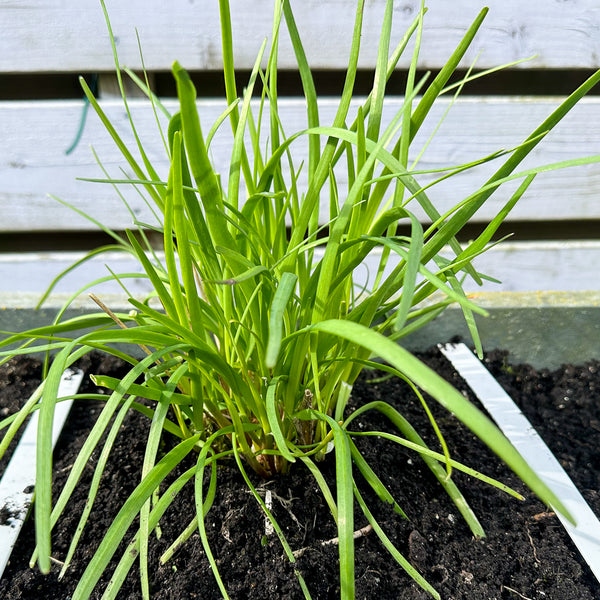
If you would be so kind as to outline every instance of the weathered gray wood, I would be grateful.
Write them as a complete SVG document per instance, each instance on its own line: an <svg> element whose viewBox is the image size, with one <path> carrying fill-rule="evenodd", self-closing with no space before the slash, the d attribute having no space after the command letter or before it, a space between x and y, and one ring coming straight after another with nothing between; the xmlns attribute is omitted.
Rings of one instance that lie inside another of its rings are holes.
<svg viewBox="0 0 600 600"><path fill-rule="evenodd" d="M111 228L121 229L131 225L131 218L114 189L108 185L77 181L76 177L104 177L89 147L91 143L112 177L122 178L121 165L131 172L96 116L90 111L81 142L71 155L65 155L78 127L82 109L81 101L58 102L12 102L0 103L0 177L0 231L82 230L96 229L91 223L46 196L51 193L75 205ZM510 148L521 142L559 103L559 99L491 97L467 97L454 105L419 164L421 170L459 165L485 156L501 148ZM600 169L597 164L541 174L512 213L511 218L526 221L600 218ZM557 129L547 136L522 168L600 153L600 98L589 98L581 102ZM430 188L428 193L440 211L445 211L474 191L499 164L496 160ZM169 163L152 112L147 102L136 100L130 104L139 133L148 154L162 177L166 178ZM305 127L304 106L300 99L281 99L280 104L281 117L288 135ZM231 139L229 123L225 122L211 149L218 170L226 183ZM107 101L102 104L122 136L131 147L135 145L122 104L117 101ZM494 215L516 185L511 183L494 195L474 220L488 220ZM151 214L136 190L121 187L135 214L144 222L152 222ZM206 132L225 106L219 101L204 101L198 105ZM440 101L433 111L429 123L413 145L418 152L448 105L448 101ZM321 104L321 123L330 125L335 110L336 100L324 99ZM306 158L305 139L295 142L297 166ZM389 120L402 101L391 97L385 117ZM342 191L347 182L341 170L337 179ZM433 178L428 175L416 177L424 184ZM327 220L325 201L322 222ZM171 101L167 106L174 111L176 105ZM306 180L300 176L300 190Z"/></svg>
<svg viewBox="0 0 600 600"><path fill-rule="evenodd" d="M85 231L96 227L46 196L54 193L115 230L131 226L132 218L111 186L79 182L76 177L103 177L89 148L91 143L113 178L122 176L119 170L125 163L91 111L80 144L70 156L64 155L77 131L83 103L75 101L0 102L0 232ZM0 0L0 73L101 72L101 93L107 98L103 105L130 147L134 143L122 105L108 94L113 58L99 0L31 0L25 3ZM558 1L489 0L490 12L462 66L469 66L477 56L477 67L489 67L535 55L518 69L588 69L600 67L600 3L596 0ZM121 63L139 69L140 63L135 27L140 34L146 68L151 71L167 70L176 59L192 71L222 68L218 0L128 0L107 0ZM466 97L456 103L418 166L424 170L465 163L518 143L559 104L557 99L522 97ZM500 286L486 283L483 290L582 290L594 288L600 256L600 242L541 242L504 244L479 257L477 267L503 281ZM522 221L600 220L600 166L593 165L540 175L509 218ZM310 63L314 68L345 69L356 0L291 0ZM522 168L600 153L600 98L588 98L538 148ZM430 69L440 69L484 3L473 0L430 0L419 66ZM0 290L40 292L75 255L64 253L45 255L0 255ZM231 0L237 68L250 68L265 36L270 36L273 0ZM475 189L496 168L493 162L430 189L428 194L442 213ZM168 161L149 106L135 99L130 103L145 148L162 177L167 177ZM370 0L366 3L360 67L373 68L385 0ZM279 100L287 135L306 126L302 99ZM398 40L417 13L419 0L396 0L393 40ZM231 139L227 122L211 147L216 166L226 182ZM72 274L61 289L73 291L88 280L106 275L103 258ZM153 223L152 215L135 189L121 188L137 220ZM495 194L474 221L490 220L517 184ZM206 132L224 107L221 101L200 102L201 119ZM414 148L418 151L448 104L441 100ZM281 68L294 68L296 64L285 34L279 55ZM331 124L336 100L324 99L321 104L321 124ZM127 257L111 257L117 271L139 270ZM306 158L305 139L295 143L297 165ZM132 291L141 294L147 289L141 280L130 280ZM385 119L389 119L401 100L391 97ZM342 198L346 183L343 171L337 173ZM411 57L410 47L398 66L405 69ZM421 183L431 181L431 176L419 176ZM324 209L321 222L328 220ZM302 174L298 185L306 184Z"/></svg>
<svg viewBox="0 0 600 600"><path fill-rule="evenodd" d="M513 292L538 291L580 291L597 289L597 266L600 262L600 241L563 242L507 242L493 248L477 258L474 264L480 272L494 276L500 283L485 282L480 288L470 280L465 283L465 290L469 292L490 292L494 291ZM57 274L84 255L76 252L53 252L55 253L0 254L0 295L16 291L25 293L42 293ZM139 264L128 255L113 252L95 258L71 273L54 290L62 294L73 293L91 281L110 275L105 265L109 265L115 273L142 273ZM355 281L359 286L371 284L379 255L374 251L364 264L355 271ZM123 279L133 296L142 297L151 290L147 279ZM90 290L99 295L122 294L122 288L114 281L96 286ZM389 265L398 264L392 255Z"/></svg>
<svg viewBox="0 0 600 600"><path fill-rule="evenodd" d="M560 1L534 0L489 0L490 12L476 42L465 58L464 65L469 65L481 50L478 65L487 67L536 55L524 68L596 68L600 66L600 6L596 0ZM0 38L0 72L91 71L111 70L113 66L106 28L98 0L30 0L27 4L2 0L0 7L2 34ZM109 0L107 4L122 63L134 67L141 66L134 27L139 30L146 67L151 70L169 69L175 58L189 69L221 69L221 48L217 0L131 0L124 2ZM345 68L356 3L352 0L294 0L292 4L310 63L316 68ZM473 0L431 0L426 18L421 66L436 69L442 65L484 3ZM270 35L273 2L269 0L231 0L237 64L242 68L250 68L265 36ZM372 0L366 3L361 68L373 67L385 0ZM416 0L400 0L395 5L394 39L398 40L414 18L420 2ZM283 69L296 66L292 53L284 37L280 58ZM411 58L408 52L400 65L403 69Z"/></svg>

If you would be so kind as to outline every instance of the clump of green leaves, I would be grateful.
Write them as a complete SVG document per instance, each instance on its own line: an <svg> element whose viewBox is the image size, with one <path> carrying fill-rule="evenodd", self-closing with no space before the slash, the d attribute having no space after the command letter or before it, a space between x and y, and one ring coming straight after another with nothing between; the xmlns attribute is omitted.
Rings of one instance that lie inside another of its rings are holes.
<svg viewBox="0 0 600 600"><path fill-rule="evenodd" d="M419 172L409 162L409 148L439 95L460 90L472 75L449 87L448 83L486 15L483 9L437 76L415 79L425 9L394 48L391 44L392 0L386 3L372 92L352 115L353 86L357 70L364 0L358 2L345 84L333 123L322 125L313 79L288 0L276 1L271 39L262 45L242 98L236 90L228 0L220 0L227 108L206 136L202 127L193 82L180 64L173 65L180 110L169 118L165 139L170 166L167 180L155 170L138 140L139 162L128 149L83 81L87 97L125 157L132 175L124 180L106 179L114 185L136 186L157 214L157 223L140 224L125 237L109 231L116 243L94 252L118 248L136 256L155 292L143 302L129 294L132 312L116 314L104 305L99 313L57 322L50 326L7 337L1 345L23 341L23 347L0 354L56 351L41 392L17 415L0 423L9 427L1 445L4 449L28 413L40 410L35 511L37 544L36 559L42 572L50 568L50 535L94 449L103 444L86 508L62 571L67 569L91 510L102 473L125 412L135 410L152 420L140 483L118 513L80 581L73 600L88 598L135 518L139 516L139 528L119 562L104 598L114 598L133 563L139 560L143 595L148 598L148 538L176 494L186 485L195 485L195 515L163 560L197 530L224 598L228 596L206 537L205 522L218 486L216 462L234 460L273 526L290 561L295 561L292 549L247 474L248 468L265 477L287 471L292 463L300 463L314 474L338 529L341 593L344 600L354 597L354 507L356 502L384 545L404 569L435 598L440 596L399 553L373 516L353 481L359 472L382 500L402 511L353 443L358 435L386 436L420 455L449 494L477 537L485 534L451 476L454 468L503 487L453 460L436 425L442 452L431 450L406 419L387 403L373 401L348 415L345 410L352 386L362 369L375 365L409 382L420 399L424 391L453 413L493 449L544 500L563 508L489 419L453 388L397 342L432 319L451 303L459 303L480 349L473 313L482 311L465 296L460 282L465 276L481 280L471 261L484 251L500 224L542 168L515 173L516 167L582 96L600 79L597 73L579 88L515 149L489 155L472 164L449 167L425 188L418 183ZM54 506L51 500L51 428L60 373L78 359L96 348L129 361L132 370L121 380L97 376L96 383L111 390L103 408ZM285 23L294 48L306 100L307 128L290 134L278 110L277 65L279 30ZM429 185L492 159L500 163L495 175L446 214L440 214L426 193ZM515 178L523 182L477 239L462 247L455 237L499 186ZM402 106L389 122L382 121L386 83L412 38L415 42ZM216 174L209 156L214 133L229 119L233 134L229 173ZM397 435L351 431L354 418L367 411L380 411L397 429ZM318 462L333 448L337 481L331 490L319 472ZM195 453L197 464L164 489L160 484L186 456ZM369 285L360 287L352 274L367 261L375 267ZM157 253L146 239L148 227L163 235L164 253ZM157 112L167 112L145 83L132 74ZM159 449L165 434L180 440L164 457ZM309 148L306 164L298 164L295 151L303 139ZM421 208L433 223L424 230L413 207ZM124 286L131 274L110 274ZM299 572L299 586L310 595ZM401 224L410 233L398 235ZM441 255L449 247L454 256Z"/></svg>

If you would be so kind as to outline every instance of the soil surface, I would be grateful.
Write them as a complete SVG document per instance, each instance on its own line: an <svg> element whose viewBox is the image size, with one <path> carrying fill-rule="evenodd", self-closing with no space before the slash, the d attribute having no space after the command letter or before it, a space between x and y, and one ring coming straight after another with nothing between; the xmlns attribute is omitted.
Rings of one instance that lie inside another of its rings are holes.
<svg viewBox="0 0 600 600"><path fill-rule="evenodd" d="M357 472L355 480L377 521L395 545L438 591L445 600L592 600L600 598L600 587L557 520L475 437L432 401L430 405L454 458L510 485L527 496L522 502L455 471L453 477L479 517L488 537L476 540L437 481L418 457L387 440L370 437L357 438L358 448L408 516L406 520L376 499ZM233 463L224 463L218 468L218 495L207 519L208 538L231 599L299 599L304 597L293 571L300 571L314 600L339 598L336 531L329 511L316 485L301 465L294 465L289 474L271 481L253 480L262 495L270 489L274 513L293 550L299 554L295 565L286 559L276 535L266 535L264 515ZM527 366L510 366L506 354L495 352L486 357L486 365L523 410L570 475L597 515L600 509L600 362L564 367L554 372L537 372ZM62 582L56 579L85 502L100 449L94 453L78 489L53 533L53 571L46 577L26 567L34 547L33 518L26 524L0 585L0 599L68 599L116 512L139 480L149 422L135 413L126 418L103 477L96 503L70 569ZM162 519L160 536L151 535L149 567L152 599L215 599L221 597L197 532L164 566L158 559L194 517L193 480L184 487ZM356 597L413 600L429 598L385 551L373 530L356 540ZM381 380L381 373L367 372L354 387L349 411L372 400L391 402L435 448L440 448L419 402L398 379ZM87 432L102 409L98 403L78 401L55 451L55 499L58 495ZM39 365L28 359L0 368L0 412L12 414L17 393L31 393L29 379L39 377ZM436 350L423 358L466 394L468 388ZM106 372L122 376L125 370L107 357L93 356L85 366L91 373ZM393 431L382 417L373 412L354 422L354 430ZM136 565L117 598L141 599ZM324 476L333 485L333 452L321 465ZM368 523L358 508L354 518L356 531ZM109 577L102 580L91 598L100 598ZM177 475L195 464L192 457L178 468ZM173 442L166 440L163 451Z"/></svg>

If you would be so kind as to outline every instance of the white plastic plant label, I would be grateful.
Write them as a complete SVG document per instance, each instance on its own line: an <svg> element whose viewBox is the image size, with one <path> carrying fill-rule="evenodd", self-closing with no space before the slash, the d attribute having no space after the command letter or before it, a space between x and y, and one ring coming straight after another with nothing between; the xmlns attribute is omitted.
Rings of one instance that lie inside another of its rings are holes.
<svg viewBox="0 0 600 600"><path fill-rule="evenodd" d="M38 411L35 411L23 433L0 482L0 513L1 517L0 530L0 578L3 573L20 531L27 517L33 498L35 478L36 442L38 419ZM83 370L67 369L62 376L58 392L58 397L66 397L74 395L80 386L83 376ZM54 447L69 413L73 400L66 400L56 404L53 426L52 445Z"/></svg>
<svg viewBox="0 0 600 600"><path fill-rule="evenodd" d="M440 349L471 388L498 426L536 473L563 503L578 524L574 526L558 512L558 517L597 579L600 581L600 522L567 474L539 435L517 406L500 385L466 345L461 343L440 345Z"/></svg>

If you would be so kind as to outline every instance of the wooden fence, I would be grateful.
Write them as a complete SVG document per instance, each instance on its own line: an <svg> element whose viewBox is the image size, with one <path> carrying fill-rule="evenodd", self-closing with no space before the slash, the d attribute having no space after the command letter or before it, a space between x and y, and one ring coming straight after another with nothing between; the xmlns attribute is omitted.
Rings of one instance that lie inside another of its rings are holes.
<svg viewBox="0 0 600 600"><path fill-rule="evenodd" d="M0 213L0 291L39 292L60 268L101 240L96 226L48 196L53 193L116 231L131 226L131 217L111 186L82 182L76 177L103 177L89 145L114 177L123 163L118 151L92 110L85 119L81 137L70 153L82 120L85 106L75 78L80 74L98 81L101 104L125 139L132 140L122 102L114 93L113 58L99 0L34 0L24 3L0 0ZM581 80L600 67L600 4L597 0L561 1L491 0L489 13L461 68L484 69L524 58L534 57L484 83L472 83L452 107L420 163L423 170L461 164L519 144ZM600 258L600 164L594 164L540 175L511 215L505 229L518 235L479 258L478 268L502 280L500 285L485 284L487 290L596 290ZM122 65L141 69L137 30L146 68L159 94L172 95L168 71L177 58L201 83L198 99L202 122L210 125L225 107L217 93L221 54L218 0L132 0L125 2L106 0ZM310 64L324 93L320 101L321 123L331 122L336 105L335 82L342 79L354 18L355 0L291 0ZM591 94L530 155L523 168L600 153L600 97ZM420 68L434 71L439 70L481 8L475 0L431 0L425 21ZM262 40L271 32L272 0L231 0L237 68L242 76L252 65ZM132 115L151 157L165 175L168 163L150 105L139 97L131 100ZM495 167L491 163L433 188L430 195L442 212L476 188ZM367 1L360 64L363 80L374 69L380 24L385 0ZM288 132L305 127L305 110L293 72L279 106ZM418 12L419 1L399 0L394 7L394 34L398 40ZM104 274L104 259L71 276L61 289L71 291L90 278ZM473 233L492 217L513 188L496 194L474 220ZM212 153L220 172L227 173L229 138L225 132L213 142ZM415 149L425 142L452 100L440 99ZM132 190L128 198L135 216L142 221L152 219L142 199ZM294 71L294 56L284 35L279 59L281 68ZM402 100L394 95L394 79L388 104L389 115ZM399 63L397 79L401 79L411 52ZM165 105L174 109L174 101L166 99Z"/></svg>

